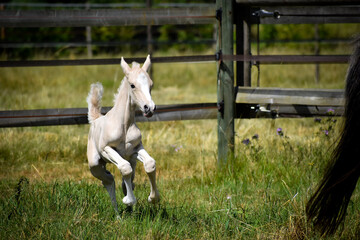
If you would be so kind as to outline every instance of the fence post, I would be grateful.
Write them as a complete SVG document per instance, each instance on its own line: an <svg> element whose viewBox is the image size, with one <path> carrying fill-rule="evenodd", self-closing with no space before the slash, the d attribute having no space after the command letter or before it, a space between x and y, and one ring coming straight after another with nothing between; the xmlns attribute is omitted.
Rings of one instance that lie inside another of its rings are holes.
<svg viewBox="0 0 360 240"><path fill-rule="evenodd" d="M234 78L233 61L219 61L218 66L218 106L219 110L218 115L218 164L220 167L225 165L230 157L232 157L234 152L234 116L235 108L234 85ZM220 27L218 41L218 50L221 50L222 54L233 55L233 1L225 0L217 0L217 9L221 9Z"/></svg>

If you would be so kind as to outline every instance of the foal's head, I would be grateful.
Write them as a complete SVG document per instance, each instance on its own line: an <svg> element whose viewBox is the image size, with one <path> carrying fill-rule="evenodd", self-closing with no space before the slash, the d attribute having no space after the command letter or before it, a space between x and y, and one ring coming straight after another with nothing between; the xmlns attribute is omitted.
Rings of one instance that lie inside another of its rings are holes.
<svg viewBox="0 0 360 240"><path fill-rule="evenodd" d="M139 63L133 62L131 69L122 57L121 60L121 66L125 74L127 83L129 88L130 94L132 99L141 110L145 117L151 117L153 114L156 108L155 104L152 100L151 95L151 90L153 83L149 76L147 72L149 68L151 63L150 59L150 55L149 55L141 68Z"/></svg>

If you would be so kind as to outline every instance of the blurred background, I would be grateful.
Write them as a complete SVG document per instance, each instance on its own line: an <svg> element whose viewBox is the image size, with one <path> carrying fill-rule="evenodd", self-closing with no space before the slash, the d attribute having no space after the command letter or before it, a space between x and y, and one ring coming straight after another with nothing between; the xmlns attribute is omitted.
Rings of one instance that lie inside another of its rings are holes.
<svg viewBox="0 0 360 240"><path fill-rule="evenodd" d="M212 24L203 25L171 25L151 26L149 30L148 26L113 26L91 27L21 28L1 28L0 39L0 47L3 59L28 59L40 54L50 56L54 58L62 58L74 55L86 55L91 58L103 54L117 54L125 52L132 54L154 53L170 51L185 52L200 52L207 51L214 52L217 26ZM344 54L351 51L346 47L354 36L360 32L360 24L290 24L268 25L263 24L259 26L253 25L251 29L251 38L255 53L258 48L255 44L260 43L260 51L274 47L286 47L289 53L297 52L318 54L327 53L336 49ZM39 1L15 0L0 2L0 10L9 9L17 10L28 9L38 10L43 9L51 9L55 10L66 9L116 9L155 8L159 9L183 7L209 7L214 6L216 1L196 0L198 1L178 0L167 1L153 0L95 1L62 1Z"/></svg>

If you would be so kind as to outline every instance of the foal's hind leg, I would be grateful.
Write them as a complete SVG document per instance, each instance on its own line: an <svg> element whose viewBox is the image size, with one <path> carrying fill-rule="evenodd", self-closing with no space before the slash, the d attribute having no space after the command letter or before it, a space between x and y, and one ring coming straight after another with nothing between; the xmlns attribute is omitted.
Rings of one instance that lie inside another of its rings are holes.
<svg viewBox="0 0 360 240"><path fill-rule="evenodd" d="M107 170L106 169L106 163L104 162L100 159L98 164L93 166L90 166L90 170L93 176L97 178L102 181L102 183L106 189L109 194L112 204L116 212L118 213L117 203L116 199L115 190L115 183L113 175Z"/></svg>
<svg viewBox="0 0 360 240"><path fill-rule="evenodd" d="M133 206L136 202L136 198L135 197L132 189L131 178L133 171L129 162L121 157L114 149L109 146L106 146L101 154L103 156L111 162L115 164L121 172L122 174L125 185L127 191L127 195L123 198L123 203L129 206Z"/></svg>

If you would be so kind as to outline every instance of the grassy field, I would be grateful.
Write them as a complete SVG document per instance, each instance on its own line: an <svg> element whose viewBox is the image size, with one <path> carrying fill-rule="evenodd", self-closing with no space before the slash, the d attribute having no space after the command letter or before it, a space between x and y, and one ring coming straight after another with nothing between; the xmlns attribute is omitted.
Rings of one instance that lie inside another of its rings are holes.
<svg viewBox="0 0 360 240"><path fill-rule="evenodd" d="M313 119L278 119L236 120L236 155L223 170L217 169L217 120L145 123L139 124L143 137L144 146L157 161L158 183L162 198L160 204L151 207L146 201L149 191L149 184L142 166L138 163L135 193L138 201L131 214L120 204L121 220L116 219L107 193L98 180L91 176L87 166L86 149L88 125L0 129L0 239L209 239L320 239L319 235L313 231L304 214L305 205L322 174L341 126L341 118L327 117L318 122ZM91 83L100 81L105 87L103 106L112 106L113 96L123 76L119 66L92 66L85 67L9 68L0 70L0 110L75 107L86 107L86 97ZM216 102L216 63L190 64L173 64L158 64L153 66L155 86L152 93L154 101L158 104ZM320 85L315 85L315 67L310 65L261 66L261 87L343 88L347 65L322 65ZM359 239L360 209L359 186L350 203L346 221L332 239ZM113 166L108 167L116 178L118 203L122 197L120 172ZM282 136L276 131L282 127ZM328 136L323 132L330 129ZM254 68L253 77L258 73Z"/></svg>

